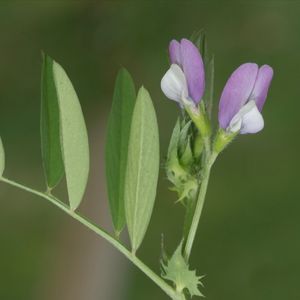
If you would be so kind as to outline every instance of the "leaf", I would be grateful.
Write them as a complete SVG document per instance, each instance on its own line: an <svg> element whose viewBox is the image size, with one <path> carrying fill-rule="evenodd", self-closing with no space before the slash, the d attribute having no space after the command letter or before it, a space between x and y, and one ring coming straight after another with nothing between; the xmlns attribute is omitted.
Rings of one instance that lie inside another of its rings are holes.
<svg viewBox="0 0 300 300"><path fill-rule="evenodd" d="M41 101L41 117L40 122L41 142L41 146L44 171L47 185L50 190L56 186L60 181L64 173L64 169L60 145L59 122L59 112L57 95L53 75L53 61L48 55L43 55L42 78Z"/></svg>
<svg viewBox="0 0 300 300"><path fill-rule="evenodd" d="M2 177L5 167L5 154L3 145L1 137L0 138L0 177Z"/></svg>
<svg viewBox="0 0 300 300"><path fill-rule="evenodd" d="M157 122L155 111L149 94L145 88L141 87L138 94L133 114L130 134L127 167L125 182L125 211L127 224L133 253L135 253L141 244L146 232L152 214L156 193L159 168L159 138Z"/></svg>
<svg viewBox="0 0 300 300"><path fill-rule="evenodd" d="M70 206L73 211L80 205L87 183L89 168L89 151L87 130L79 100L72 84L66 73L60 65L54 61L53 64L53 73L58 99L60 118L60 140L66 178Z"/></svg>
<svg viewBox="0 0 300 300"><path fill-rule="evenodd" d="M125 69L121 69L119 72L116 80L112 106L108 124L106 144L105 152L106 172L107 188L111 214L116 235L119 235L125 224L124 195L124 184L126 171L128 152L128 147L131 121L136 98L136 94L134 84L131 76Z"/></svg>
<svg viewBox="0 0 300 300"><path fill-rule="evenodd" d="M200 280L205 276L197 276L195 271L189 270L189 267L182 255L182 242L177 248L174 253L170 260L168 261L166 265L163 262L162 266L163 272L162 277L173 282L175 284L177 292L181 292L187 289L191 297L195 296L199 296L204 297L198 288L199 284L203 286Z"/></svg>

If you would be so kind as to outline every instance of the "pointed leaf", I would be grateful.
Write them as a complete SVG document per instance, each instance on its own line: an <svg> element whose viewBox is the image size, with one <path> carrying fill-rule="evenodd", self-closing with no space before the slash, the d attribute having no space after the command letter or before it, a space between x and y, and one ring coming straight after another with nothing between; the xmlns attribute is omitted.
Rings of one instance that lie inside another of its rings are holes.
<svg viewBox="0 0 300 300"><path fill-rule="evenodd" d="M125 224L124 195L124 184L128 153L128 147L131 121L136 98L136 94L134 84L131 76L125 69L121 69L119 72L116 80L112 106L108 124L106 146L105 152L106 170L106 175L108 195L110 207L114 228L117 235L119 235Z"/></svg>
<svg viewBox="0 0 300 300"><path fill-rule="evenodd" d="M55 187L60 181L64 172L60 143L59 126L59 112L57 95L53 75L53 61L48 55L43 55L42 77L41 102L41 116L40 120L41 142L41 146L43 162L44 171L48 188L51 189Z"/></svg>
<svg viewBox="0 0 300 300"><path fill-rule="evenodd" d="M130 135L128 154L127 171L125 181L125 207L126 219L133 252L135 252L141 244L147 229L152 213L156 194L159 166L159 139L156 115L149 93L142 87L138 93L137 99L133 114Z"/></svg>
<svg viewBox="0 0 300 300"><path fill-rule="evenodd" d="M66 177L69 200L71 209L74 210L78 207L82 199L87 183L89 168L89 152L87 131L81 107L77 95L71 82L67 75L61 66L54 61L53 64L53 70L54 80L57 92L60 117L60 129L61 147Z"/></svg>
<svg viewBox="0 0 300 300"><path fill-rule="evenodd" d="M5 154L3 145L1 137L0 138L0 177L2 177L5 167Z"/></svg>

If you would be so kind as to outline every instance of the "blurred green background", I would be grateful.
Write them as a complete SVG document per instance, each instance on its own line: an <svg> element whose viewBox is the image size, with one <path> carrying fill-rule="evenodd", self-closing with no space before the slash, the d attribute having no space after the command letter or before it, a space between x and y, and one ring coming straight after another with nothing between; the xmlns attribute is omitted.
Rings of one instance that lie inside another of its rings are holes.
<svg viewBox="0 0 300 300"><path fill-rule="evenodd" d="M0 3L0 132L6 151L6 176L42 190L44 185L41 163L39 126L41 49L63 65L75 86L81 102L88 126L92 159L92 168L88 188L81 211L106 228L111 229L105 190L103 152L106 124L111 102L114 80L120 66L128 67L138 86L144 84L151 92L159 119L162 157L162 172L154 214L142 248L139 254L153 269L159 272L160 240L163 232L167 251L172 252L180 240L183 212L182 208L174 203L175 195L167 190L168 184L163 173L163 162L172 128L178 114L178 108L173 102L167 101L160 90L160 79L168 67L167 46L172 38L189 37L193 31L203 28L207 31L210 50L216 54L216 73L215 108L228 75L241 63L250 61L273 66L275 75L264 111L266 127L260 134L242 136L221 155L213 171L206 202L192 257L191 266L205 276L203 293L211 300L300 300L300 242L299 141L300 79L300 1L201 1L192 1L9 1ZM147 278L109 245L43 200L0 183L0 299L11 300L103 300L168 299L165 295ZM65 198L63 183L57 193Z"/></svg>

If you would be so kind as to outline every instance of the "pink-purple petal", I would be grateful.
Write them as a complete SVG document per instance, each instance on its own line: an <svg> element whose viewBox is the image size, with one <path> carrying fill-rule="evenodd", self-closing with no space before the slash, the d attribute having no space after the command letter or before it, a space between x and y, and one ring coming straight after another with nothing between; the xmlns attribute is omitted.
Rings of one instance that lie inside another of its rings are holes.
<svg viewBox="0 0 300 300"><path fill-rule="evenodd" d="M181 56L181 46L179 42L175 40L172 40L169 45L169 52L171 64L176 64L180 66L182 65Z"/></svg>
<svg viewBox="0 0 300 300"><path fill-rule="evenodd" d="M273 70L270 66L266 65L262 65L264 66L260 67L254 87L250 97L250 99L255 101L259 111L261 111L263 107L267 97L269 87L271 83L273 76Z"/></svg>
<svg viewBox="0 0 300 300"><path fill-rule="evenodd" d="M241 108L248 100L254 87L254 86L258 72L258 68L257 64L253 63L244 63L234 71L228 80L223 90L220 101L219 106L219 115L218 115L220 126L224 129L226 129L230 123L233 117L238 113Z"/></svg>
<svg viewBox="0 0 300 300"><path fill-rule="evenodd" d="M203 96L205 87L205 77L204 66L202 58L198 49L192 42L186 39L181 39L181 49L182 67L187 80L188 87L189 93L190 98L194 101L195 104L198 104Z"/></svg>

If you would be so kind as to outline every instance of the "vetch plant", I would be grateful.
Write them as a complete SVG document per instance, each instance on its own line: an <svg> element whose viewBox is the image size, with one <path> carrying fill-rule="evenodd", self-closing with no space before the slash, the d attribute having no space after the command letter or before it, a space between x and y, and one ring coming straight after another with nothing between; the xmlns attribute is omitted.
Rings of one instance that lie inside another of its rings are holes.
<svg viewBox="0 0 300 300"><path fill-rule="evenodd" d="M214 133L212 118L212 109L214 85L214 57L208 53L205 34L201 31L189 39L175 40L171 41L169 46L170 66L161 80L161 88L166 97L177 102L179 116L172 133L165 163L165 170L172 189L177 195L176 203L180 203L185 211L183 223L182 236L176 249L169 258L162 248L161 271L160 275L150 269L137 255L139 249L142 245L152 214L156 193L160 161L159 154L159 133L155 110L149 93L143 86L136 92L132 76L124 69L120 70L116 80L107 132L105 155L108 197L114 232L109 233L79 213L78 209L83 197L87 183L90 164L88 134L79 100L74 88L64 69L47 55L43 55L40 129L41 133L41 147L46 184L44 193L3 177L5 166L5 156L2 141L0 137L0 181L44 198L107 241L142 271L173 300L182 300L195 296L203 297L202 277L189 267L189 260L203 208L207 188L212 167L218 156L239 134L256 133L263 129L264 121L261 114L273 75L272 67L265 65L259 68L256 63L246 63L237 68L229 78L220 97L218 118L220 127ZM61 181L65 176L68 195L68 204L55 197L55 188ZM130 239L130 248L123 243L121 233L127 227Z"/></svg>

